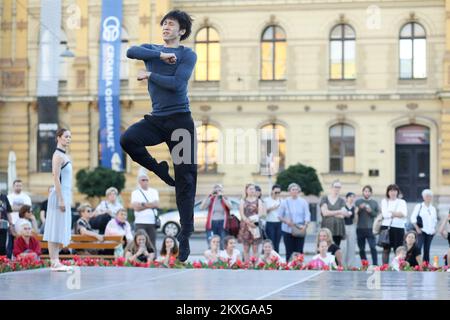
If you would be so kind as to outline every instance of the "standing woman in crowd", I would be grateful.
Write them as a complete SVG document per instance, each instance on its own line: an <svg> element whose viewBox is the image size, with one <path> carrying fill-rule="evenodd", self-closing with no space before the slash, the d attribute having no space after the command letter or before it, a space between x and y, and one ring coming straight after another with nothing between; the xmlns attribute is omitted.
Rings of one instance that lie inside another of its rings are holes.
<svg viewBox="0 0 450 320"><path fill-rule="evenodd" d="M53 155L52 162L52 169L54 184L54 188L50 194L48 201L47 216L44 233L43 240L48 242L48 246L51 263L51 271L69 271L73 268L67 267L60 263L59 254L61 247L66 247L70 244L71 236L71 225L72 215L71 211L72 195L72 166L69 158L66 153L68 147L71 141L71 133L67 129L61 128L56 132L57 142L57 147Z"/></svg>
<svg viewBox="0 0 450 320"><path fill-rule="evenodd" d="M413 224L418 235L418 246L419 250L423 250L423 260L430 263L430 251L431 243L436 232L437 220L437 213L435 208L432 204L433 194L431 190L425 189L422 193L423 202L416 205L411 216L411 223Z"/></svg>
<svg viewBox="0 0 450 320"><path fill-rule="evenodd" d="M282 200L280 197L281 191L281 185L275 184L272 188L271 196L266 198L264 201L266 208L267 212L265 229L268 238L272 241L275 251L279 253L279 245L281 240L282 232L282 224L279 218L279 211L281 206Z"/></svg>
<svg viewBox="0 0 450 320"><path fill-rule="evenodd" d="M342 187L341 183L338 181L333 181L330 194L323 197L320 202L320 206L322 217L322 221L321 228L328 228L332 232L333 238L334 243L338 246L340 246L341 241L345 236L345 227L344 218L347 214L347 212L344 207L345 207L345 200L339 196L340 191Z"/></svg>
<svg viewBox="0 0 450 320"><path fill-rule="evenodd" d="M405 200L398 198L400 191L399 187L395 184L392 184L387 187L386 196L381 202L381 209L383 220L382 219L381 231L388 229L389 231L389 244L383 247L383 253L382 260L383 264L388 264L390 251L393 249L395 253L396 248L403 244L405 230L405 226L407 214L407 206Z"/></svg>
<svg viewBox="0 0 450 320"><path fill-rule="evenodd" d="M241 220L240 228L238 236L239 242L243 243L244 249L243 255L245 261L248 261L251 247L255 257L258 256L258 247L262 240L262 235L259 228L260 219L264 212L264 208L261 200L257 196L255 186L254 184L247 184L245 190L245 197L241 201L239 209Z"/></svg>
<svg viewBox="0 0 450 320"><path fill-rule="evenodd" d="M417 244L418 242L417 235L414 231L410 231L406 233L404 240L404 247L405 245L407 251L405 261L407 261L411 267L418 266L416 265L421 265L422 263L421 251Z"/></svg>
<svg viewBox="0 0 450 320"><path fill-rule="evenodd" d="M344 264L347 268L355 265L355 261L356 237L356 230L357 218L355 215L355 208L354 204L355 200L355 194L351 192L346 194L346 202L345 209L347 210L347 214L345 218L344 218L346 237L344 244Z"/></svg>
<svg viewBox="0 0 450 320"><path fill-rule="evenodd" d="M301 188L297 183L292 183L287 187L291 197L286 198L282 203L279 212L279 218L282 223L282 230L283 238L286 250L286 261L289 261L291 256L294 252L303 253L306 232L311 219L311 217L308 203L302 198L299 195ZM293 228L297 228L303 232L303 236L296 236Z"/></svg>

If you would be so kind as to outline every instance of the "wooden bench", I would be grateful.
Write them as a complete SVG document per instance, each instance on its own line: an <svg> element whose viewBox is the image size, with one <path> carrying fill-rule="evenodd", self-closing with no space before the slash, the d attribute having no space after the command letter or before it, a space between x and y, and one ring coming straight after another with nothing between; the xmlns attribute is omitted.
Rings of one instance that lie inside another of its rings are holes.
<svg viewBox="0 0 450 320"><path fill-rule="evenodd" d="M102 250L109 249L114 250L117 246L122 244L123 236L104 236L104 241L102 242L98 241L95 237L80 235L71 235L71 243L65 248L68 249L83 250L74 254L60 254L60 259L71 259L75 255L82 257L96 258L105 259L113 259L116 257L113 255L98 255L86 254L85 250ZM40 234L35 236L40 243L41 249L48 249L48 243L42 239L44 235ZM41 258L45 259L49 258L49 254L42 254Z"/></svg>

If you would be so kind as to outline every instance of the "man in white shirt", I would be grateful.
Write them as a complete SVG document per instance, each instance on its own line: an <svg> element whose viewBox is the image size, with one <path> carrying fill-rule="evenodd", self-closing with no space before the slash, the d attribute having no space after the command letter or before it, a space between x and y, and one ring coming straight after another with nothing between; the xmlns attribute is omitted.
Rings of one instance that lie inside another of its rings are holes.
<svg viewBox="0 0 450 320"><path fill-rule="evenodd" d="M138 181L139 187L131 193L131 205L134 210L136 231L142 229L146 231L155 248L156 248L156 227L155 225L156 221L157 209L159 206L159 194L157 190L149 187L149 178L145 173L141 173L138 177Z"/></svg>
<svg viewBox="0 0 450 320"><path fill-rule="evenodd" d="M8 200L11 206L12 210L10 217L11 222L10 231L7 248L7 254L9 257L12 253L13 248L14 236L16 236L15 227L16 222L19 220L19 212L20 208L24 205L29 205L31 208L32 204L31 198L23 192L23 185L22 180L18 179L13 182L13 192L8 195Z"/></svg>

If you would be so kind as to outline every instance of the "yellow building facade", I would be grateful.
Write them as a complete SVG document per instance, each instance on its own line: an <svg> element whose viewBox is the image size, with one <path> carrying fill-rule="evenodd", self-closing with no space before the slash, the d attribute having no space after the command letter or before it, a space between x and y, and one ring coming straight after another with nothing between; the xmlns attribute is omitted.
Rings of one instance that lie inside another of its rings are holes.
<svg viewBox="0 0 450 320"><path fill-rule="evenodd" d="M315 167L325 190L334 179L342 180L344 190L359 193L363 185L371 184L377 197L383 195L388 184L398 182L408 200L414 201L420 189L430 186L441 209L446 211L450 190L450 0L334 1L326 0L270 1L251 1L123 0L122 52L130 45L161 41L159 22L164 13L173 8L185 10L195 18L192 35L184 44L196 50L198 57L197 67L190 83L191 110L198 124L199 156L198 198L208 194L213 183L223 183L228 194L239 196L247 182L258 182L266 194L269 181L266 171L267 140L275 141L275 166L282 169L297 163ZM36 87L39 41L40 0L3 0L1 9L0 172L7 172L9 150L16 151L18 176L24 180L26 190L36 197L43 197L51 180L51 173L39 171L38 160ZM99 122L97 90L101 1L63 0L61 44L74 52L76 57L62 60L58 102L60 124L71 129L73 138L70 150L75 170L98 166L98 136ZM135 76L143 63L123 57L121 68L121 124L124 130L151 110L146 84L137 81ZM126 202L135 185L139 167L128 158L126 168L127 183L123 195ZM174 191L151 177L152 185L160 191L163 207L174 207ZM150 149L157 159L170 159L165 145ZM236 138L248 135L243 152L238 150ZM82 201L84 196L77 193L74 201ZM235 153L230 156L230 146ZM277 129L274 137L271 129Z"/></svg>

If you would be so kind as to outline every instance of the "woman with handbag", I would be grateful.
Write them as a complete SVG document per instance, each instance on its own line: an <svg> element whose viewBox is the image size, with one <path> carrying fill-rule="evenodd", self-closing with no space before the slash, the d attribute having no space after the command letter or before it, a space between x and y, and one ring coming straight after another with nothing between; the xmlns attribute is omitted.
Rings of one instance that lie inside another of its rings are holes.
<svg viewBox="0 0 450 320"><path fill-rule="evenodd" d="M282 230L283 238L286 250L286 260L288 262L293 252L303 253L305 237L308 224L311 220L311 216L308 203L303 199L299 197L299 195L301 188L297 183L292 183L288 186L288 190L291 195L283 201L279 210L279 218L282 223Z"/></svg>
<svg viewBox="0 0 450 320"><path fill-rule="evenodd" d="M248 261L250 252L250 247L252 248L253 256L258 257L258 247L262 240L262 235L259 224L259 220L264 213L264 208L261 200L257 196L255 186L254 184L247 184L245 188L245 196L241 201L239 208L241 219L240 228L238 236L238 241L243 244L243 253L244 261Z"/></svg>
<svg viewBox="0 0 450 320"><path fill-rule="evenodd" d="M432 204L433 195L432 190L426 189L422 191L422 197L424 201L421 203L416 205L411 216L410 220L414 227L417 233L418 237L418 247L421 251L423 246L423 260L429 263L430 259L430 251L431 243L436 232L437 220L437 213L435 208Z"/></svg>
<svg viewBox="0 0 450 320"><path fill-rule="evenodd" d="M383 247L383 251L382 260L383 264L388 264L390 251L393 249L395 253L396 248L403 245L403 243L407 213L407 206L405 200L399 198L400 190L396 184L392 184L387 187L386 198L381 200L381 210L383 218L378 243L379 246Z"/></svg>

